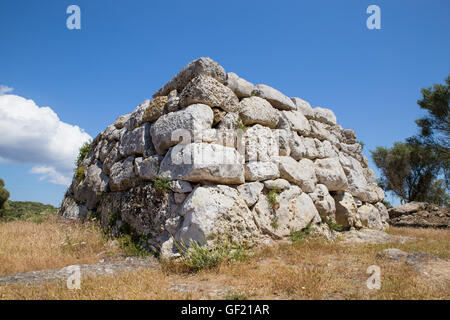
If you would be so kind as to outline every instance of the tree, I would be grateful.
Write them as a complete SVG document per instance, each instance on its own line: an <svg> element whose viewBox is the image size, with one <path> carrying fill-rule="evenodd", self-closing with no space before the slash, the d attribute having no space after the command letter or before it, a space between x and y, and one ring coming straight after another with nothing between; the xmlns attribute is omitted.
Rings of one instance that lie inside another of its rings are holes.
<svg viewBox="0 0 450 320"><path fill-rule="evenodd" d="M420 129L420 134L407 139L406 142L396 142L392 148L377 147L376 151L371 151L374 162L381 171L380 186L386 191L390 191L400 198L402 202L411 201L419 201L430 202L442 205L449 205L449 197L448 192L449 184L450 148L449 99L450 75L446 80L446 85L435 85L431 88L425 88L421 90L423 98L417 102L421 108L428 111L428 115L415 121Z"/></svg>
<svg viewBox="0 0 450 320"><path fill-rule="evenodd" d="M4 188L5 184L3 180L1 178L0 180L0 216L1 214L1 210L5 209L6 203L10 195L10 193Z"/></svg>
<svg viewBox="0 0 450 320"><path fill-rule="evenodd" d="M391 191L404 202L417 201L429 201L431 187L435 181L440 168L440 161L438 156L432 147L421 144L420 142L409 141L405 143L396 142L392 148L377 147L376 151L371 151L373 159L376 165L381 171L381 177L378 184L386 191Z"/></svg>

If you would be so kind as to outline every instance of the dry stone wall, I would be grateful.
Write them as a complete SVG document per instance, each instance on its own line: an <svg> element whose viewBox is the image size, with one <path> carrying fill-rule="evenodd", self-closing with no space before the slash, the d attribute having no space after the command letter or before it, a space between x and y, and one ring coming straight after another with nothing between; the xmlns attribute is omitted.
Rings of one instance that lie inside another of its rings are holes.
<svg viewBox="0 0 450 320"><path fill-rule="evenodd" d="M382 203L385 194L375 183L376 177L356 140L355 132L338 125L333 111L320 107L312 108L309 103L297 97L289 98L281 92L264 84L254 85L233 73L226 73L223 67L209 58L201 58L190 63L153 95L153 101L146 100L131 113L121 116L95 138L79 169L67 191L60 210L62 216L72 219L83 219L90 215L98 216L104 227L117 234L125 230L141 236L149 247L170 256L176 249L173 239L211 244L217 239L226 237L245 244L284 238L309 226L328 233L328 225L337 223L348 229L362 228L387 229L388 212Z"/></svg>

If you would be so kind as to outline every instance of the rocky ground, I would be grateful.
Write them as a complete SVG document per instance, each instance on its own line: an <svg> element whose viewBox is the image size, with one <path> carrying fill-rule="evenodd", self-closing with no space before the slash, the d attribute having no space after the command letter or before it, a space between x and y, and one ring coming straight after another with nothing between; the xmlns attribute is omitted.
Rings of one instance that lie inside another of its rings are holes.
<svg viewBox="0 0 450 320"><path fill-rule="evenodd" d="M389 224L393 226L404 227L436 228L450 228L450 208L446 207L441 207L437 205L428 203L418 202L412 202L388 210L389 216Z"/></svg>

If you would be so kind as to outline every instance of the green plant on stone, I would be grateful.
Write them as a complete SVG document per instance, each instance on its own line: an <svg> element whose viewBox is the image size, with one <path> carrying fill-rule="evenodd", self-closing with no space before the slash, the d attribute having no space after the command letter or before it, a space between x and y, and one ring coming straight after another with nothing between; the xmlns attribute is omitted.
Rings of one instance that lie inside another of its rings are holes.
<svg viewBox="0 0 450 320"><path fill-rule="evenodd" d="M239 116L237 123L238 121L237 128L238 129L239 129L245 132L248 128L244 123L242 119Z"/></svg>
<svg viewBox="0 0 450 320"><path fill-rule="evenodd" d="M152 181L153 183L153 185L156 191L165 193L170 189L171 185L171 180L163 177L157 177Z"/></svg>
<svg viewBox="0 0 450 320"><path fill-rule="evenodd" d="M84 143L81 147L79 151L78 158L77 156L76 162L76 166L79 167L89 152L91 144L91 140L88 140L90 141Z"/></svg>
<svg viewBox="0 0 450 320"><path fill-rule="evenodd" d="M312 220L305 228L300 231L294 231L290 233L289 239L294 243L300 242L309 236L311 232Z"/></svg>
<svg viewBox="0 0 450 320"><path fill-rule="evenodd" d="M80 166L75 169L75 177L78 183L80 183L83 179L84 181L86 168L85 166Z"/></svg>
<svg viewBox="0 0 450 320"><path fill-rule="evenodd" d="M335 222L331 221L326 221L326 223L331 231L341 231L343 230L343 226Z"/></svg>
<svg viewBox="0 0 450 320"><path fill-rule="evenodd" d="M271 224L270 224L272 228L276 230L276 228L277 230L279 226L278 221L278 217L274 217L271 221Z"/></svg>
<svg viewBox="0 0 450 320"><path fill-rule="evenodd" d="M269 203L272 207L273 208L275 209L278 204L279 204L277 199L278 193L279 192L275 189L273 189L269 191L266 196Z"/></svg>

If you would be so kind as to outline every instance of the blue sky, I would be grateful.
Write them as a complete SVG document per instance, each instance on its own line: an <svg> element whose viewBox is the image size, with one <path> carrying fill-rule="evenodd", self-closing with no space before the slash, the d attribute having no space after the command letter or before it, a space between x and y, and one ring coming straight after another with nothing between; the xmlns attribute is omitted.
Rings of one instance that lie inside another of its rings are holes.
<svg viewBox="0 0 450 320"><path fill-rule="evenodd" d="M8 93L32 100L38 107L49 106L60 121L80 128L69 128L82 140L83 130L93 138L120 115L132 111L139 103L148 98L188 62L201 56L209 56L231 71L256 84L263 83L275 87L287 95L301 97L314 105L331 108L344 128L356 129L358 140L365 142L365 154L379 145L388 146L418 132L413 120L423 115L416 103L420 96L420 88L443 82L449 72L450 62L449 22L450 2L446 0L396 1L297 1L151 1L49 0L45 1L1 0L0 5L0 84L14 89ZM0 162L0 177L4 179L13 200L41 201L59 206L66 188L51 181L53 175L32 168L46 165L34 149L29 157L24 145L23 154L14 161L8 160ZM66 7L76 3L81 9L81 30L67 30L66 25ZM381 7L381 30L366 29L367 8L371 3Z"/></svg>

